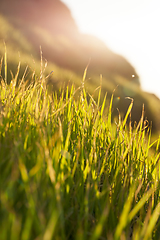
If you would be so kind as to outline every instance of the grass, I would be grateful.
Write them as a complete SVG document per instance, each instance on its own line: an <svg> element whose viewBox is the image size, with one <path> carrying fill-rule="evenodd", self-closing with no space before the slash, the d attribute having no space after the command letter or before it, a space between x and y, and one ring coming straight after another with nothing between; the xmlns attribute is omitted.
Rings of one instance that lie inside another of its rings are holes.
<svg viewBox="0 0 160 240"><path fill-rule="evenodd" d="M48 89L47 82L42 68L39 78L35 74L31 81L25 81L25 77L18 79L19 67L17 73L9 84L1 76L0 93L0 185L0 198L1 202L0 209L0 224L1 240L11 239L60 240L72 239L81 240L94 240L105 239L110 240L127 239L159 239L160 229L159 217L160 213L160 183L159 163L160 155L159 150L160 138L151 144L151 130L147 128L147 122L145 122L143 108L140 121L132 128L131 124L127 127L126 123L131 115L133 104L133 99L128 99L130 102L124 118L119 117L116 123L112 124L112 105L114 98L113 94L110 100L110 104L106 106L107 94L104 98L101 105L101 87L97 88L98 96L95 100L85 89L86 69L82 81L82 85L78 88L69 85L56 91L52 92ZM152 150L153 144L155 148Z"/></svg>

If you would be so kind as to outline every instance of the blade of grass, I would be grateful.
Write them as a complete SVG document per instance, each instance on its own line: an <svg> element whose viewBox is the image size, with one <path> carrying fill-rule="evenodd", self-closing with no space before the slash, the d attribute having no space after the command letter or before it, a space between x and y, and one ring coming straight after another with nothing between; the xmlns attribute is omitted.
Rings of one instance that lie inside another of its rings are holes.
<svg viewBox="0 0 160 240"><path fill-rule="evenodd" d="M131 208L132 202L134 197L134 193L136 188L136 184L134 184L130 189L129 195L126 202L125 202L122 213L121 214L119 222L116 228L114 239L115 240L121 239L120 238L120 237L124 228L125 228L127 224L130 219L128 219L128 215Z"/></svg>
<svg viewBox="0 0 160 240"><path fill-rule="evenodd" d="M147 227L146 232L143 239L146 240L151 239L152 234L157 221L158 221L158 219L160 215L160 203L158 203L158 204L153 212L153 214L151 215L149 223Z"/></svg>

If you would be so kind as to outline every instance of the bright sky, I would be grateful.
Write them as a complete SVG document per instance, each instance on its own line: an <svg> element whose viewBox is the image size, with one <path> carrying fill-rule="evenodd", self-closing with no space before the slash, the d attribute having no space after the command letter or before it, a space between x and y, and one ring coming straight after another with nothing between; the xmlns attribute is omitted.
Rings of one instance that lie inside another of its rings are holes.
<svg viewBox="0 0 160 240"><path fill-rule="evenodd" d="M154 93L160 98L160 0L62 0L71 10L73 16L80 30L85 33L89 33L97 36L102 39L111 50L124 56L135 68L140 77L141 85L143 90Z"/></svg>

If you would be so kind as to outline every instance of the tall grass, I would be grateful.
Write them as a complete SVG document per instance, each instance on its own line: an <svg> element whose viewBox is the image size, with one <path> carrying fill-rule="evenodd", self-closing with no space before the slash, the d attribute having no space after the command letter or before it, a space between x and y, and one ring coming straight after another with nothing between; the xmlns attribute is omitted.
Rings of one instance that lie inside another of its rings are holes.
<svg viewBox="0 0 160 240"><path fill-rule="evenodd" d="M1 77L0 94L0 185L0 198L1 202L0 211L0 239L45 240L60 240L73 239L77 240L122 239L159 239L160 230L159 213L160 215L159 164L160 155L159 151L160 139L151 144L151 133L143 119L143 112L139 123L133 129L130 123L128 128L126 123L131 114L133 103L131 98L128 110L123 120L119 114L119 119L115 124L111 124L113 95L110 101L110 105L106 106L106 95L100 106L101 88L98 89L98 99L95 99L85 91L85 72L81 87L77 89L72 85L53 93L49 93L45 78L43 74L29 84L24 77L19 81L18 72L9 85ZM151 150L153 144L156 145L156 151ZM108 106L108 114L104 112ZM79 96L75 99L75 94Z"/></svg>

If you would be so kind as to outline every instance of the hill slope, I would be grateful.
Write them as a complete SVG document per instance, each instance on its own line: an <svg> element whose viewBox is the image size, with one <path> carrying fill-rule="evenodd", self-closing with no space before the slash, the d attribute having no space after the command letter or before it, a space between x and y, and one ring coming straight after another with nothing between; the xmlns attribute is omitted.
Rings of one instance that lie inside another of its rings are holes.
<svg viewBox="0 0 160 240"><path fill-rule="evenodd" d="M8 69L16 73L18 61L20 59L22 67L21 68L22 75L27 64L32 71L40 71L39 54L41 45L44 57L49 62L47 70L47 74L53 70L54 72L50 80L57 89L62 82L72 80L76 86L80 86L83 72L90 59L87 74L86 86L91 94L99 84L99 75L103 74L102 89L103 96L107 91L109 98L116 87L115 95L114 108L114 114L118 116L117 108L125 114L128 106L128 100L124 98L127 96L134 98L134 104L132 118L133 122L140 120L143 102L145 105L145 115L149 121L153 121L153 130L160 130L160 100L150 94L143 92L140 87L140 83L138 75L133 67L122 57L109 50L102 41L92 36L88 36L80 33L74 21L68 8L60 0L38 0L40 1L33 0L23 1L17 0L13 1L9 0L0 0L0 24L1 28L0 37L0 54L3 55L3 41L5 40L7 47L9 57L8 62L9 64ZM20 52L21 57L19 59L18 51ZM131 78L134 73L135 78Z"/></svg>
<svg viewBox="0 0 160 240"><path fill-rule="evenodd" d="M39 46L42 45L43 53L47 60L53 61L56 65L78 71L82 74L89 60L90 60L91 58L89 72L106 75L110 73L120 74L128 79L132 80L132 74L136 75L138 82L138 76L136 73L134 68L122 57L114 53L106 47L104 43L92 36L88 36L80 33L71 15L69 10L65 5L65 4L58 0L41 0L37 1L33 0L24 1L18 0L15 1L10 0L0 1L1 6L0 11L3 15L5 15L12 25L21 30L23 34L39 53Z"/></svg>

